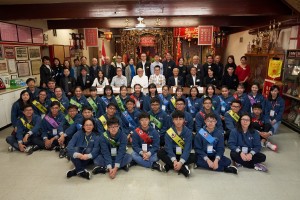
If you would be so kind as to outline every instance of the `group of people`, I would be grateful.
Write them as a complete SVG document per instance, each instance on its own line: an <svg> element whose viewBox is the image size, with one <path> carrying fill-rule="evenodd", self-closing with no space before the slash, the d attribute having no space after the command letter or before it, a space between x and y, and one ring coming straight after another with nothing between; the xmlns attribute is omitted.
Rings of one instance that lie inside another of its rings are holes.
<svg viewBox="0 0 300 200"><path fill-rule="evenodd" d="M225 66L220 62L221 58L219 55L213 56L209 54L206 58L206 62L201 66L199 56L194 56L190 66L185 66L183 57L178 59L178 65L173 61L170 53L167 53L162 61L159 55L154 55L154 62L150 63L147 59L146 53L142 53L140 61L135 65L133 58L129 59L127 66L122 60L122 56L117 56L115 61L111 62L109 57L105 57L105 63L100 67L97 59L93 58L91 62L91 66L87 65L86 57L81 57L81 59L74 59L74 66L71 66L67 59L62 66L58 58L54 58L52 67L50 64L50 58L46 56L43 59L43 64L40 69L40 87L47 88L48 81L55 80L57 86L61 86L68 97L72 96L76 86L81 86L83 90L92 87L90 86L101 87L108 85L115 87L125 86L132 87L137 83L141 84L143 88L147 88L149 84L153 83L159 87L166 85L170 86L203 86L211 84L218 88L226 84L230 90L236 90L239 83L243 83L246 89L248 86L248 82L250 75L250 67L247 63L247 58L244 56L240 58L241 64L237 66L232 55L228 57L227 62Z"/></svg>
<svg viewBox="0 0 300 200"><path fill-rule="evenodd" d="M191 85L188 95L183 94L183 88L178 86L174 95L169 94L169 85L163 85L161 95L157 90L158 85L154 83L148 84L148 95L142 92L143 85L137 80L133 84L133 94L128 94L127 85L120 85L120 94L114 94L111 84L104 86L104 96L97 95L97 86L90 86L90 97L83 96L83 90L81 86L75 86L74 92L66 92L62 85L58 86L56 81L53 77L39 88L35 87L35 80L30 78L26 81L28 88L20 93L20 98L12 106L11 119L14 131L6 140L9 145L9 151L17 150L30 154L37 150L55 150L59 152L59 158L68 157L76 167L66 173L68 178L78 175L87 179L91 179L91 174L108 173L111 178L115 178L119 169L129 170L129 168L138 165L154 170L167 172L172 169L188 177L190 173L189 165L195 162L195 167L237 174L237 167L242 166L261 171L268 171L264 164L266 157L261 151L262 147L266 147L276 152L278 146L270 142L270 137L278 131L284 109L284 101L279 94L279 86L272 85L268 98L264 98L259 91L260 86L256 83L252 84L250 93L245 93L245 84L239 83L234 94L230 92L231 85L221 85L221 94L216 94L216 88L214 84L207 84L205 93L201 98L197 85ZM224 154L226 144L231 151L229 160ZM86 168L90 164L95 165L91 173ZM164 69L155 64L153 72ZM127 148L130 144L133 150L131 154L127 153ZM117 67L117 73L123 73L122 68ZM195 153L190 153L193 148ZM230 65L228 69L234 68ZM192 72L195 67L191 67ZM159 160L163 161L163 166ZM58 82L63 83L62 79Z"/></svg>

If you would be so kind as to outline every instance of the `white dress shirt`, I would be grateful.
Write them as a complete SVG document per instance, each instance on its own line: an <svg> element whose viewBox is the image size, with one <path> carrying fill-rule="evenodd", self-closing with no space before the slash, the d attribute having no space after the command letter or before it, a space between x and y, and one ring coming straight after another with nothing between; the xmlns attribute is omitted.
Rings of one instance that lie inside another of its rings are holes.
<svg viewBox="0 0 300 200"><path fill-rule="evenodd" d="M135 76L134 76L131 83L131 87L133 88L135 84L140 84L143 88L147 88L149 84L148 82L148 78L147 76L143 76L141 77L137 75Z"/></svg>

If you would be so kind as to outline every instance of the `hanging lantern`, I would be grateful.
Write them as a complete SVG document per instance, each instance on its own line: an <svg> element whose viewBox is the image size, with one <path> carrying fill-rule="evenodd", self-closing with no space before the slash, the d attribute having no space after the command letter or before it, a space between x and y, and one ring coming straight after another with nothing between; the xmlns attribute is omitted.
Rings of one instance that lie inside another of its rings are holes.
<svg viewBox="0 0 300 200"><path fill-rule="evenodd" d="M114 33L110 32L104 32L105 38L108 42L109 41L112 39L112 34Z"/></svg>

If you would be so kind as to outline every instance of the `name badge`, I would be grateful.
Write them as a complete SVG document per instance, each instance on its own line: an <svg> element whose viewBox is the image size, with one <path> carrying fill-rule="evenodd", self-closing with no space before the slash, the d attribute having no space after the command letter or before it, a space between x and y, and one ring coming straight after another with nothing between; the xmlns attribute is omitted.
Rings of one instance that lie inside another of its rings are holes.
<svg viewBox="0 0 300 200"><path fill-rule="evenodd" d="M248 153L248 147L242 147L242 152L246 154Z"/></svg>
<svg viewBox="0 0 300 200"><path fill-rule="evenodd" d="M166 106L164 105L162 105L162 110L165 111L166 111Z"/></svg>
<svg viewBox="0 0 300 200"><path fill-rule="evenodd" d="M270 115L272 118L275 114L275 111L274 110L270 110Z"/></svg>
<svg viewBox="0 0 300 200"><path fill-rule="evenodd" d="M88 83L90 83L90 81L85 81Z"/></svg>
<svg viewBox="0 0 300 200"><path fill-rule="evenodd" d="M68 84L71 84L70 80L69 82L68 80Z"/></svg>
<svg viewBox="0 0 300 200"><path fill-rule="evenodd" d="M153 123L151 123L152 126L155 130L155 124Z"/></svg>
<svg viewBox="0 0 300 200"><path fill-rule="evenodd" d="M181 155L182 153L182 148L178 146L176 146L176 155Z"/></svg>
<svg viewBox="0 0 300 200"><path fill-rule="evenodd" d="M142 150L145 152L147 152L147 144L142 144Z"/></svg>
<svg viewBox="0 0 300 200"><path fill-rule="evenodd" d="M42 120L45 116L45 114L41 114L41 115Z"/></svg>
<svg viewBox="0 0 300 200"><path fill-rule="evenodd" d="M111 148L111 156L116 156L117 154L117 149L115 148Z"/></svg>
<svg viewBox="0 0 300 200"><path fill-rule="evenodd" d="M207 153L213 153L213 146L212 145L208 145L207 148Z"/></svg>
<svg viewBox="0 0 300 200"><path fill-rule="evenodd" d="M57 129L53 129L52 133L53 131L53 135L57 135Z"/></svg>
<svg viewBox="0 0 300 200"><path fill-rule="evenodd" d="M169 69L171 69L171 66L168 66Z"/></svg>
<svg viewBox="0 0 300 200"><path fill-rule="evenodd" d="M226 109L225 106L221 106L221 111L225 112Z"/></svg>
<svg viewBox="0 0 300 200"><path fill-rule="evenodd" d="M140 108L140 102L138 100L136 103L136 107L139 108Z"/></svg>

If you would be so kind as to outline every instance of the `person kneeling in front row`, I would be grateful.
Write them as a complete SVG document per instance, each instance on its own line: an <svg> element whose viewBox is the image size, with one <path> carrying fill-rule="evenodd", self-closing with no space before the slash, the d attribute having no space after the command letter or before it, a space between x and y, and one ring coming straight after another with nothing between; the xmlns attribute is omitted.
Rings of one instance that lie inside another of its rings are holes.
<svg viewBox="0 0 300 200"><path fill-rule="evenodd" d="M108 170L110 178L114 179L116 177L118 169L122 167L125 171L129 170L130 163L132 159L131 155L126 153L127 140L127 136L120 127L120 123L117 117L113 117L107 120L107 131L103 133L100 137L101 154L94 160L95 165L98 165L92 170L93 174L105 173L106 169Z"/></svg>
<svg viewBox="0 0 300 200"><path fill-rule="evenodd" d="M260 153L261 149L260 136L257 131L253 129L251 121L251 116L246 113L241 115L237 124L237 128L233 130L230 134L228 142L229 147L231 151L230 153L231 159L236 163L236 167L241 165L247 168L251 168L260 171L266 172L267 168L261 163L266 161L266 157L264 154Z"/></svg>
<svg viewBox="0 0 300 200"><path fill-rule="evenodd" d="M132 140L133 138L132 143L133 151L132 156L133 160L130 165L132 166L138 164L142 166L147 168L151 168L156 170L161 171L161 165L158 163L157 152L159 150L160 144L160 140L158 132L153 128L154 127L149 126L150 120L150 115L144 112L139 115L139 118L140 126L135 129L133 133Z"/></svg>
<svg viewBox="0 0 300 200"><path fill-rule="evenodd" d="M163 168L166 173L171 169L173 169L179 173L182 173L186 177L190 176L190 171L188 165L194 162L194 154L190 153L192 148L192 131L185 126L184 125L185 121L184 114L182 111L177 110L172 113L173 124L171 128L167 130L165 137L165 148L160 150L158 153L158 158L162 160L165 164Z"/></svg>
<svg viewBox="0 0 300 200"><path fill-rule="evenodd" d="M67 178L78 175L84 178L89 179L91 178L91 174L90 172L86 170L86 167L93 162L93 159L97 157L99 155L100 151L99 137L97 132L95 130L95 123L93 119L84 119L82 125L83 123L82 129L75 133L74 135L68 144L67 149L70 157L75 167L76 168L67 172Z"/></svg>
<svg viewBox="0 0 300 200"><path fill-rule="evenodd" d="M223 128L216 128L217 117L214 113L210 113L205 115L205 124L207 125L200 129L196 134L194 143L197 159L196 163L198 167L201 167L207 169L211 169L211 170L224 172L237 174L238 171L236 167L230 166L231 160L224 155L225 148L224 143Z"/></svg>

